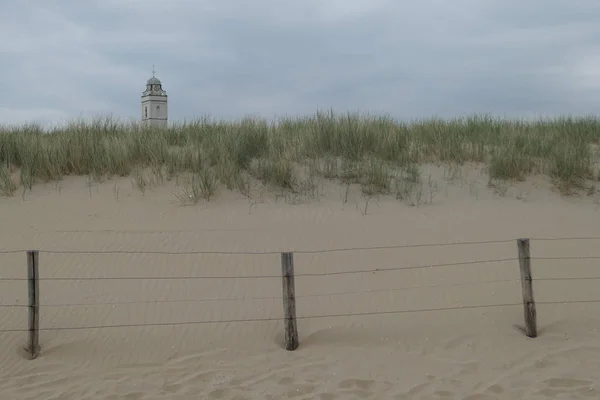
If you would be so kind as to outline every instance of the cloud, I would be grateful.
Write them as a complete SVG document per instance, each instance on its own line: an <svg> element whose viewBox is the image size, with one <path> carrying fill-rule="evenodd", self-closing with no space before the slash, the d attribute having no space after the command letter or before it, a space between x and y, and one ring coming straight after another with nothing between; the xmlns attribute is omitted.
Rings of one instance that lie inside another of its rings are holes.
<svg viewBox="0 0 600 400"><path fill-rule="evenodd" d="M170 121L208 114L218 118L236 118L251 114L267 117L312 113L319 108L386 113L399 118L448 117L480 113L515 116L597 113L600 95L600 3L594 0L581 0L571 3L555 0L532 0L524 3L514 0L424 0L420 2L402 2L395 0L251 0L169 0L92 0L78 3L65 0L0 0L3 12L0 16L0 69L3 73L3 95L0 101L0 124L36 120L45 124L69 118L110 114L127 119L140 117L140 96L153 64L168 93Z"/></svg>

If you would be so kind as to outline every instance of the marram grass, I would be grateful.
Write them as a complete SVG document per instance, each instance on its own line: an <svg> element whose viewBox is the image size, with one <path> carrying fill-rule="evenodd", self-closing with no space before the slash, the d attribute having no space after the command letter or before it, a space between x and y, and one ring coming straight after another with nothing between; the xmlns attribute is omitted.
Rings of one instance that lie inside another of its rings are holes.
<svg viewBox="0 0 600 400"><path fill-rule="evenodd" d="M59 180L66 175L84 175L98 180L113 176L132 176L139 186L145 185L141 170L150 170L162 177L187 176L188 196L192 202L212 197L219 182L230 189L248 193L251 179L294 191L306 185L295 171L296 165L310 165L310 176L319 176L345 183L359 183L367 194L396 192L397 196L405 196L407 189L419 176L418 165L424 163L442 163L460 165L470 161L487 165L491 179L522 180L532 173L548 174L562 187L575 187L593 177L596 160L595 147L600 138L600 119L596 117L564 117L534 121L496 119L488 116L477 116L449 120L429 119L406 123L384 116L320 112L311 116L281 119L274 121L247 118L234 122L213 121L206 119L179 124L163 130L121 123L108 118L85 122L72 122L65 127L46 132L33 125L0 129L0 195L11 195L18 189L11 176L11 170L19 170L20 185L28 190L36 183Z"/></svg>

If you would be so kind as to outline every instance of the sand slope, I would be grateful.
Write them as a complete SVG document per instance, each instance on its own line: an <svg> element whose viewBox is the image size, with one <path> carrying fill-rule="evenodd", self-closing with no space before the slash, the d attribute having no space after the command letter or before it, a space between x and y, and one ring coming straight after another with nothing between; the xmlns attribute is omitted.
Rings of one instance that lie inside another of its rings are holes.
<svg viewBox="0 0 600 400"><path fill-rule="evenodd" d="M208 276L213 279L41 281L41 324L43 328L92 327L84 330L41 331L42 357L31 362L23 357L24 333L0 333L0 398L5 399L340 399L589 399L600 397L600 303L538 305L540 337L528 340L516 326L524 323L521 306L298 320L301 346L295 353L282 350L283 326L280 321L164 326L93 328L101 325L152 324L274 318L282 317L279 255L40 254L41 278L175 277ZM364 215L365 200L353 192L344 205L337 185L325 185L323 198L293 205L267 197L256 203L227 192L207 206L182 207L172 194L173 185L150 190L144 195L133 189L127 178L86 188L85 179L71 178L64 181L59 194L53 184L38 186L24 198L0 198L0 250L27 248L71 250L206 251L282 251L542 237L600 236L600 216L593 198L562 198L534 181L509 190L503 198L482 185L447 185L431 204L411 208L387 197L371 201ZM518 263L512 260L484 264L296 278L297 310L300 317L517 303L521 300ZM395 268L476 260L516 258L516 242L505 243L295 255L296 274ZM598 280L534 281L537 302L600 300ZM533 278L600 276L597 260L533 260ZM532 241L532 256L542 257L600 255L599 241ZM26 282L0 281L0 304L27 304ZM0 277L25 278L25 254L0 254ZM0 308L0 329L26 329L26 308ZM275 278L217 278L272 274Z"/></svg>

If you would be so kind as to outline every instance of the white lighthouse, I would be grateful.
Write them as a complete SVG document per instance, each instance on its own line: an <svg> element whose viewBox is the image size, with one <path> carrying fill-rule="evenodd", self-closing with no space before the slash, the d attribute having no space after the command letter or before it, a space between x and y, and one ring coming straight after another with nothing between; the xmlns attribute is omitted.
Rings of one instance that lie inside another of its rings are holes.
<svg viewBox="0 0 600 400"><path fill-rule="evenodd" d="M142 94L141 98L142 110L142 123L159 127L166 128L167 126L168 114L167 93L163 90L161 81L155 77L155 72L153 69L153 76L147 80L146 89Z"/></svg>

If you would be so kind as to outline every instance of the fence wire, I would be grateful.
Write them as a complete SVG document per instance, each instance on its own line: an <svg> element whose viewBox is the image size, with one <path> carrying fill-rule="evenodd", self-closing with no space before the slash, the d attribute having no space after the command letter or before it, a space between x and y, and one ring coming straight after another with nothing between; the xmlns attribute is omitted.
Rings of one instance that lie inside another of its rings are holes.
<svg viewBox="0 0 600 400"><path fill-rule="evenodd" d="M116 277L60 277L38 278L39 281L91 281L114 280L186 280L209 279L217 279L221 280L228 279L281 279L281 275L249 275L227 276L223 275L217 276L202 276L191 275L187 276L138 276ZM481 264L494 263L513 261L518 261L518 258L502 258L500 259L477 260L449 263L428 264L413 266L396 267L386 268L376 268L360 270L342 271L315 273L305 273L295 274L295 277L316 277L342 275L383 272L422 269ZM600 256L584 256L580 257L530 257L531 260L571 260L600 259ZM0 278L0 281L26 281L28 278ZM591 279L597 279L592 277Z"/></svg>
<svg viewBox="0 0 600 400"><path fill-rule="evenodd" d="M245 276L241 275L237 276L198 276L192 275L190 276L173 276L151 277L140 276L134 277L61 277L38 278L39 281L78 281L101 280L183 280L206 279L251 279L274 278L281 279L282 275L253 275ZM364 273L369 273L395 271L442 267L491 263L500 262L515 261L519 258L504 258L502 259L478 260L449 263L433 264L403 267L383 268L377 268L361 270L343 271L316 273L306 273L294 274L295 277L308 277L344 275ZM22 281L27 280L27 278L0 278L0 281Z"/></svg>
<svg viewBox="0 0 600 400"><path fill-rule="evenodd" d="M158 251L110 250L69 250L39 249L39 253L58 254L150 254L173 255L187 255L202 254L225 255L272 255L291 250L267 251L194 251L180 252ZM302 250L293 250L295 254L311 254L354 251L361 251L393 249L429 247L438 247L492 244L513 243L516 239L506 239L479 241L469 241L438 243L429 243L379 246L352 247L324 249ZM580 237L534 237L528 239L531 241L561 241L584 240L600 240L600 236L584 236ZM0 250L0 254L15 254L25 252L32 249L22 249L4 250Z"/></svg>
<svg viewBox="0 0 600 400"><path fill-rule="evenodd" d="M38 331L61 331L84 330L109 329L116 328L141 327L168 327L190 325L219 324L230 323L265 322L284 321L284 317L274 317L270 318L241 319L219 320L187 321L163 323L124 324L70 327L59 327L39 328ZM295 317L298 320L332 318L366 316L419 313L429 312L450 311L469 309L476 309L497 308L517 306L522 306L522 303L505 303L503 304L479 305L458 306L454 307L402 310L398 310L370 312L330 314L324 315L302 316ZM536 302L536 304L544 305L591 304L600 303L600 300L582 300L578 301L556 301ZM0 333L23 332L29 332L29 329L8 329L4 330L0 330Z"/></svg>
<svg viewBox="0 0 600 400"><path fill-rule="evenodd" d="M192 299L160 300L113 302L95 302L81 303L43 304L43 307L81 307L92 306L115 305L163 304L176 303L192 303L215 302L249 301L272 300L282 300L282 296L260 296L258 297L240 297L218 298ZM303 295L296 295L295 299L306 298L314 298L377 293L390 293L402 291L421 289L459 287L486 284L501 283L520 282L520 279L499 279L497 280L489 280L448 284L431 285L411 286L396 288L367 290L359 291L334 292ZM29 307L28 305L16 304L0 304L0 307ZM588 278L575 278L578 279L590 279Z"/></svg>
<svg viewBox="0 0 600 400"><path fill-rule="evenodd" d="M99 302L77 303L52 303L40 305L42 307L77 307L100 306L131 305L154 304L189 303L251 301L274 300L282 300L282 296L260 296L256 297L239 297L217 298L191 299L163 300L131 301ZM303 295L296 295L295 299L306 298L332 297L339 296L380 293L390 293L402 291L424 289L438 288L459 287L487 284L504 283L518 283L521 279L500 279L496 280L489 280L448 284L432 285L410 286L397 288L339 292L322 293ZM557 277L535 278L533 282L556 281L579 281L600 280L599 276L592 277ZM0 308L27 308L30 306L23 304L0 304Z"/></svg>
<svg viewBox="0 0 600 400"><path fill-rule="evenodd" d="M292 250L267 251L190 251L180 252L158 251L110 250L49 250L39 249L39 253L56 254L148 254L171 255L193 255L197 254L218 255L273 255ZM494 244L509 243L514 241L514 239L506 239L502 240L472 241L437 243L396 245L355 247L306 250L293 250L295 254L313 254L338 252L361 251L377 250L411 248L428 247L436 247L489 244ZM8 254L25 252L31 249L20 249L16 250L0 250L0 254Z"/></svg>
<svg viewBox="0 0 600 400"><path fill-rule="evenodd" d="M582 240L600 240L600 236L590 236L586 237L553 237L555 238L548 237L544 238L540 237L529 237L530 241L561 241Z"/></svg>

